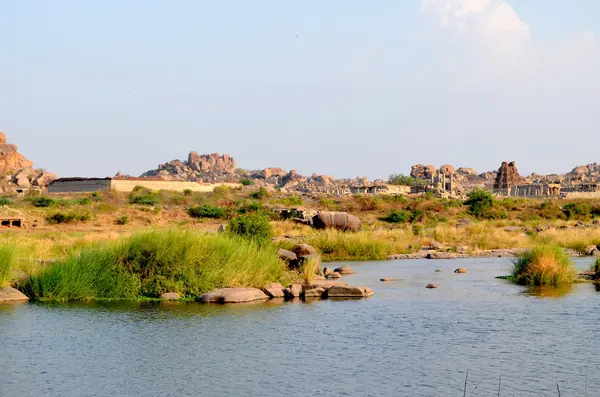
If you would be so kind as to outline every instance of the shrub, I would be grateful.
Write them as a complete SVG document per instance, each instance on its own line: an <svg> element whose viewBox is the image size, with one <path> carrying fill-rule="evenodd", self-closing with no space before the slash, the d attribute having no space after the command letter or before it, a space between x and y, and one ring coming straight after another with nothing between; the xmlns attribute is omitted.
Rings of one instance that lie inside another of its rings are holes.
<svg viewBox="0 0 600 397"><path fill-rule="evenodd" d="M53 199L49 197L45 196L41 196L39 197L34 197L29 199L32 204L36 207L50 207L55 205L56 201Z"/></svg>
<svg viewBox="0 0 600 397"><path fill-rule="evenodd" d="M513 262L512 278L516 283L524 285L555 285L572 283L576 279L577 273L576 269L571 260L561 247L547 244L549 245L539 245L532 249L527 251Z"/></svg>
<svg viewBox="0 0 600 397"><path fill-rule="evenodd" d="M6 197L0 197L0 206L4 206L12 204L11 203L11 201Z"/></svg>
<svg viewBox="0 0 600 397"><path fill-rule="evenodd" d="M391 211L386 217L382 218L384 221L392 223L404 223L408 221L410 217L409 213L405 211Z"/></svg>
<svg viewBox="0 0 600 397"><path fill-rule="evenodd" d="M63 212L57 212L45 218L48 224L76 223L77 222L86 222L91 219L90 214L86 213L77 213L71 212L67 213Z"/></svg>
<svg viewBox="0 0 600 397"><path fill-rule="evenodd" d="M74 253L68 257L44 268L35 276L30 277L21 288L31 299L59 301L103 299L132 300L141 296L156 297L165 292L176 292L184 296L198 296L213 289L228 286L247 286L262 287L271 282L287 283L289 277L284 263L278 259L275 247L270 245L260 246L253 242L226 234L210 235L188 231L171 230L140 233L119 241L98 243Z"/></svg>
<svg viewBox="0 0 600 397"><path fill-rule="evenodd" d="M540 217L547 219L565 219L566 217L565 213L561 209L558 205L551 201L546 201L541 203L540 207L539 212Z"/></svg>
<svg viewBox="0 0 600 397"><path fill-rule="evenodd" d="M243 179L239 182L244 186L251 186L255 185L255 182L253 180L249 179Z"/></svg>
<svg viewBox="0 0 600 397"><path fill-rule="evenodd" d="M261 199L269 197L270 195L267 189L263 187L260 187L259 189L255 191L250 194L250 198L261 200Z"/></svg>
<svg viewBox="0 0 600 397"><path fill-rule="evenodd" d="M337 203L333 200L328 198L321 198L319 201L319 205L323 208L330 211L336 211L339 207Z"/></svg>
<svg viewBox="0 0 600 397"><path fill-rule="evenodd" d="M260 214L244 214L246 215L241 215L231 220L227 229L230 233L244 238L262 243L270 240L274 233L273 228L268 217Z"/></svg>
<svg viewBox="0 0 600 397"><path fill-rule="evenodd" d="M290 196L288 197L284 197L277 200L279 204L281 204L287 206L302 206L303 204L303 200L301 197L297 196Z"/></svg>
<svg viewBox="0 0 600 397"><path fill-rule="evenodd" d="M188 208L188 213L190 217L197 218L221 218L225 216L225 212L222 208L208 204Z"/></svg>
<svg viewBox="0 0 600 397"><path fill-rule="evenodd" d="M563 206L562 211L568 219L579 219L589 217L591 212L591 206L587 203L569 203Z"/></svg>
<svg viewBox="0 0 600 397"><path fill-rule="evenodd" d="M115 219L114 223L117 225L125 225L129 223L129 220L128 216L125 215L120 217L116 219Z"/></svg>
<svg viewBox="0 0 600 397"><path fill-rule="evenodd" d="M161 198L156 195L150 194L144 194L140 195L131 195L129 198L129 203L132 204L147 205L151 206L160 204L160 199Z"/></svg>
<svg viewBox="0 0 600 397"><path fill-rule="evenodd" d="M476 189L468 193L468 200L465 201L465 205L469 206L468 213L472 215L477 218L489 218L493 217L492 210L491 212L494 202L494 200L490 192L486 191L482 189Z"/></svg>
<svg viewBox="0 0 600 397"><path fill-rule="evenodd" d="M183 192L184 196L191 196L193 192L191 189L184 189Z"/></svg>
<svg viewBox="0 0 600 397"><path fill-rule="evenodd" d="M262 210L262 205L257 201L243 201L240 203L238 203L238 213L242 214L249 213L255 213Z"/></svg>
<svg viewBox="0 0 600 397"><path fill-rule="evenodd" d="M421 185L425 184L425 181L401 174L391 174L388 179L388 183L394 185L402 185L406 186Z"/></svg>
<svg viewBox="0 0 600 397"><path fill-rule="evenodd" d="M135 193L146 191L146 190L143 186L137 185L133 188L132 192Z"/></svg>
<svg viewBox="0 0 600 397"><path fill-rule="evenodd" d="M102 192L98 191L94 192L93 192L90 197L93 201L104 201L104 196Z"/></svg>
<svg viewBox="0 0 600 397"><path fill-rule="evenodd" d="M80 205L88 205L92 203L92 199L88 197L84 197L86 198L80 198L82 199L75 200L75 204Z"/></svg>

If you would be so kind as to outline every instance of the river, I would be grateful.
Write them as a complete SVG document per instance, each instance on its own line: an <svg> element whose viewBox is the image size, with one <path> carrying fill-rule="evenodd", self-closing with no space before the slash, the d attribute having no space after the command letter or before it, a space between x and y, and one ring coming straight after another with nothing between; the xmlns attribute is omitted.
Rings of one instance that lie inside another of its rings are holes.
<svg viewBox="0 0 600 397"><path fill-rule="evenodd" d="M360 300L214 306L195 303L136 303L0 304L0 396L28 397L133 396L330 396L464 396L465 371L469 371L466 396L497 396L500 376L502 396L557 396L557 382L563 396L584 396L587 384L589 396L600 394L600 360L595 351L600 313L600 294L592 284L578 284L569 289L528 289L494 278L508 273L510 259L465 259L457 260L415 260L349 263L359 274L343 278L346 282L373 287L375 296ZM403 280L386 284L378 281L383 277L397 277ZM455 267L468 267L468 274L453 274ZM576 259L579 267L589 266L591 259ZM439 289L425 289L427 283L439 283Z"/></svg>

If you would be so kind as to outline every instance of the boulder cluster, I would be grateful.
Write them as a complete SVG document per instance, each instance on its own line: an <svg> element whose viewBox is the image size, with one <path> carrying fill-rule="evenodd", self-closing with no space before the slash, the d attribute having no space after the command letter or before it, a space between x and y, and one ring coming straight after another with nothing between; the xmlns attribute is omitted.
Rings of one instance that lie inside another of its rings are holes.
<svg viewBox="0 0 600 397"><path fill-rule="evenodd" d="M56 175L52 173L39 169L33 169L33 163L20 153L16 145L7 143L5 134L0 131L0 177L2 178L0 182L0 193L6 194L14 192L19 189L44 188L51 182L56 179Z"/></svg>
<svg viewBox="0 0 600 397"><path fill-rule="evenodd" d="M194 181L199 182L221 182L233 180L236 170L236 162L232 157L226 154L222 155L218 153L206 154L201 155L193 151L189 153L187 161L177 160L173 160L159 165L157 169L147 171L140 177L158 177L164 180Z"/></svg>

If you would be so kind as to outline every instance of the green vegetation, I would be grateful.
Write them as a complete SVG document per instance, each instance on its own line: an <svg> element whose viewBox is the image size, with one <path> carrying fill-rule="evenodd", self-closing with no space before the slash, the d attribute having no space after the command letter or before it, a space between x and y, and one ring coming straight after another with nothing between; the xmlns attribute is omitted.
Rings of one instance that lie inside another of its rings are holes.
<svg viewBox="0 0 600 397"><path fill-rule="evenodd" d="M426 181L401 174L391 174L388 179L388 183L394 185L402 185L407 186L420 185L424 185Z"/></svg>
<svg viewBox="0 0 600 397"><path fill-rule="evenodd" d="M258 201L253 201L255 200L249 201L245 200L239 203L238 204L238 210L237 208L238 213L242 214L251 213L255 213L260 211L264 208L263 207Z"/></svg>
<svg viewBox="0 0 600 397"><path fill-rule="evenodd" d="M385 217L381 219L383 220L390 223L404 223L408 221L409 221L410 217L411 217L409 213L405 211L392 211Z"/></svg>
<svg viewBox="0 0 600 397"><path fill-rule="evenodd" d="M196 218L212 218L214 219L219 218L223 218L226 212L222 208L208 204L188 208L188 213L191 217Z"/></svg>
<svg viewBox="0 0 600 397"><path fill-rule="evenodd" d="M117 218L114 223L117 225L125 225L129 223L129 217L125 215L122 216Z"/></svg>
<svg viewBox="0 0 600 397"><path fill-rule="evenodd" d="M152 206L159 205L161 201L160 202L160 197L154 194L132 194L129 198L129 202L130 204L134 204Z"/></svg>
<svg viewBox="0 0 600 397"><path fill-rule="evenodd" d="M133 300L141 297L155 298L166 292L176 292L187 297L196 297L215 288L227 286L252 286L261 287L271 282L285 282L288 274L284 263L278 259L275 248L270 245L260 246L251 241L226 234L208 235L186 231L171 230L162 232L155 231L137 234L121 241L97 244L83 249L58 262L43 269L36 275L31 277L23 284L22 289L31 299L57 301L90 300L100 299Z"/></svg>
<svg viewBox="0 0 600 397"><path fill-rule="evenodd" d="M302 198L294 195L294 196L283 197L278 199L277 202L280 204L287 206L302 206L304 203Z"/></svg>
<svg viewBox="0 0 600 397"><path fill-rule="evenodd" d="M33 206L41 208L50 207L55 205L56 201L53 199L49 197L45 196L38 196L40 197L35 197L29 198L29 199Z"/></svg>
<svg viewBox="0 0 600 397"><path fill-rule="evenodd" d="M493 217L492 208L494 204L494 200L490 192L481 189L477 189L468 193L468 199L463 203L469 207L468 212L470 214L477 218L484 219L492 219Z"/></svg>
<svg viewBox="0 0 600 397"><path fill-rule="evenodd" d="M592 209L588 203L584 202L578 203L569 203L563 206L562 211L568 219L584 219L590 217Z"/></svg>
<svg viewBox="0 0 600 397"><path fill-rule="evenodd" d="M0 206L4 206L9 205L11 204L11 200L9 198L5 197L0 197Z"/></svg>
<svg viewBox="0 0 600 397"><path fill-rule="evenodd" d="M86 212L82 213L72 212L56 212L46 217L46 222L49 224L60 224L67 223L86 222L91 219L91 215Z"/></svg>
<svg viewBox="0 0 600 397"><path fill-rule="evenodd" d="M229 233L263 244L267 242L272 238L274 231L269 219L266 215L260 214L244 214L230 220L229 225L227 229Z"/></svg>
<svg viewBox="0 0 600 397"><path fill-rule="evenodd" d="M573 283L576 279L577 273L575 266L563 249L555 245L545 244L547 245L539 245L528 251L514 261L513 265L512 276L514 283L525 285L556 285Z"/></svg>
<svg viewBox="0 0 600 397"><path fill-rule="evenodd" d="M253 180L249 179L243 179L239 182L244 186L251 186L255 185L255 182Z"/></svg>
<svg viewBox="0 0 600 397"><path fill-rule="evenodd" d="M259 188L259 189L255 191L250 194L250 198L260 200L264 198L270 197L270 194L266 188L262 187Z"/></svg>
<svg viewBox="0 0 600 397"><path fill-rule="evenodd" d="M308 243L322 253L324 260L378 260L385 259L387 255L391 253L393 246L380 239L375 239L371 233L347 233L334 230L326 230L313 235L308 239Z"/></svg>
<svg viewBox="0 0 600 397"><path fill-rule="evenodd" d="M590 270L595 272L599 272L600 270L600 258L597 258L594 263L591 265Z"/></svg>
<svg viewBox="0 0 600 397"><path fill-rule="evenodd" d="M4 286L4 285L10 281L11 274L12 270L12 265L16 258L16 251L13 247L6 245L2 245L0 248L0 287Z"/></svg>

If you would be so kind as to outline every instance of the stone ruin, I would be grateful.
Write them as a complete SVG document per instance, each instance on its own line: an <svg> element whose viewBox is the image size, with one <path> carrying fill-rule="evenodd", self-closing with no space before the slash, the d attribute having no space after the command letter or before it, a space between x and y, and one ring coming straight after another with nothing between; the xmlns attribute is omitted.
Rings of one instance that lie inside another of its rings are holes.
<svg viewBox="0 0 600 397"><path fill-rule="evenodd" d="M496 179L493 185L494 189L509 189L514 186L520 185L522 181L514 161L510 162L503 162L497 173Z"/></svg>
<svg viewBox="0 0 600 397"><path fill-rule="evenodd" d="M7 143L5 134L0 131L0 193L7 194L18 192L24 193L30 190L40 190L48 186L49 183L56 179L56 175L52 173L41 170L37 170L33 168L33 163L20 153L16 145Z"/></svg>

